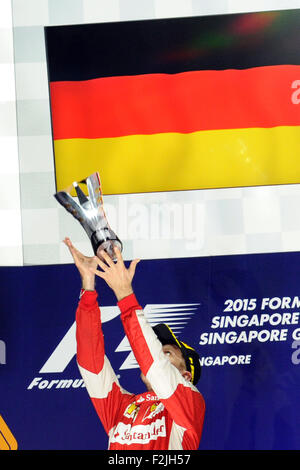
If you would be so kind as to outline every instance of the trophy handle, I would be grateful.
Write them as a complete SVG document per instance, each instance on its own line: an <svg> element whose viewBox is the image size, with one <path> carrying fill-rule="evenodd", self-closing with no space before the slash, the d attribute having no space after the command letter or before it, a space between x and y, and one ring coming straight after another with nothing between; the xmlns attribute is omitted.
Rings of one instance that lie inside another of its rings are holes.
<svg viewBox="0 0 300 470"><path fill-rule="evenodd" d="M94 253L100 260L104 261L104 260L101 254L102 250L106 252L110 257L114 261L116 261L116 256L114 250L114 245L122 252L123 246L121 241L113 231L108 227L97 231L93 233L91 237L91 241Z"/></svg>
<svg viewBox="0 0 300 470"><path fill-rule="evenodd" d="M89 236L90 237L92 233L92 231L89 227L86 222L86 219L84 211L81 207L68 193L64 191L57 192L59 193L54 194L54 196L59 203L70 213L78 220L85 230Z"/></svg>
<svg viewBox="0 0 300 470"><path fill-rule="evenodd" d="M83 219L83 211L79 205L76 202L68 193L64 191L60 191L53 195L59 203L78 220L81 222L81 219Z"/></svg>
<svg viewBox="0 0 300 470"><path fill-rule="evenodd" d="M59 203L80 222L90 239L92 244L93 250L95 255L102 259L100 251L106 251L111 258L115 261L116 257L113 246L117 246L121 252L123 248L122 243L114 232L110 227L104 210L100 177L98 171L80 182L74 182L73 184L78 200L78 204L69 193L72 186L63 191L57 192L54 196ZM87 185L88 193L88 198L78 184L83 184Z"/></svg>
<svg viewBox="0 0 300 470"><path fill-rule="evenodd" d="M89 176L85 181L87 185L89 195L90 199L91 202L94 207L97 208L101 207L103 211L103 202L101 184L100 177L98 172L96 172Z"/></svg>

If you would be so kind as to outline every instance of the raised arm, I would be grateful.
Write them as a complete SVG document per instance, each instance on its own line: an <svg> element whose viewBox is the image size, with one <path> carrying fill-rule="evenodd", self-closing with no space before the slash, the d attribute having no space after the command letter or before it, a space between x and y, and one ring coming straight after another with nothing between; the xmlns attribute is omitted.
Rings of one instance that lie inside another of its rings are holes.
<svg viewBox="0 0 300 470"><path fill-rule="evenodd" d="M198 446L202 431L205 409L205 405L203 397L194 385L187 381L178 368L173 365L163 351L163 347L146 318L142 309L136 299L134 294L132 294L118 302L124 329L134 354L143 374L153 390L169 412L176 424L185 429L189 435L189 444L192 440L194 446Z"/></svg>
<svg viewBox="0 0 300 470"><path fill-rule="evenodd" d="M64 242L68 247L72 255L81 277L82 282L82 286L79 303L76 312L77 363L92 402L107 434L115 426L120 405L124 402L128 402L131 394L122 389L108 359L105 354L105 349L101 321L101 314L97 299L97 293L95 289L95 276L93 271L97 265L97 261L96 257L86 257L75 248L69 239L65 239Z"/></svg>
<svg viewBox="0 0 300 470"><path fill-rule="evenodd" d="M153 390L164 404L176 423L192 433L195 440L200 439L204 415L205 406L203 398L197 389L183 377L180 371L172 364L164 353L162 345L156 336L133 292L132 285L132 280L138 260L134 260L127 270L124 264L120 252L116 248L117 262L115 263L103 252L106 263L97 261L102 270L96 274L103 278L113 290L117 298L124 329L134 354L143 374L150 383Z"/></svg>

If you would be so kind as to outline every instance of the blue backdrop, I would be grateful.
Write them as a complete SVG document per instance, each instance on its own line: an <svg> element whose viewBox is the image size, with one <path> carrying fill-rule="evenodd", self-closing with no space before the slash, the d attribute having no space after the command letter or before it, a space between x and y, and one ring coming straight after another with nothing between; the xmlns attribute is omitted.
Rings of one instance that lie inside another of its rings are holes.
<svg viewBox="0 0 300 470"><path fill-rule="evenodd" d="M204 362L198 387L205 399L207 408L200 449L298 449L300 440L300 344L298 303L300 271L300 252L271 254L209 257L142 261L138 266L134 282L135 293L142 307L151 304L196 304L182 331L181 337L188 343L197 348ZM54 265L13 268L0 267L2 293L1 298L1 319L0 340L6 344L6 354L0 365L0 382L1 414L17 440L19 449L107 449L107 438L80 379L74 354L74 319L80 287L79 275L74 265ZM137 393L145 390L137 368L121 368L130 353L120 346L124 337L120 319L115 310L111 308L103 326L107 353L124 389ZM217 325L213 317L241 319L243 314L257 322L264 318L264 325L248 325L212 328ZM114 295L100 279L97 283L100 306L107 307L116 305ZM208 344L209 333L235 332L223 343ZM48 372L41 371L55 350L57 355ZM246 364L235 364L235 356L248 356ZM264 330L260 337L248 342L250 330L259 333ZM277 340L271 341L266 339L271 330L277 330ZM263 298L274 299L266 307L262 311L261 304ZM282 309L281 299L285 297L291 298ZM232 362L219 365L225 355Z"/></svg>

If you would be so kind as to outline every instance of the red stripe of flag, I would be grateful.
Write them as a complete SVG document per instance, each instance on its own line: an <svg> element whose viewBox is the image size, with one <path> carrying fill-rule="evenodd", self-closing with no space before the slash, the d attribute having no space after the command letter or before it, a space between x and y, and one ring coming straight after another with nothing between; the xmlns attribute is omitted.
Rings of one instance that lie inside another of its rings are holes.
<svg viewBox="0 0 300 470"><path fill-rule="evenodd" d="M108 77L83 81L54 82L50 84L53 130L54 139L115 137L129 135L174 132L187 133L203 130L284 126L300 125L300 107L294 105L291 98L293 93L292 85L296 79L300 77L300 66L283 65L252 68L244 70L197 71L174 74L153 74L129 76Z"/></svg>

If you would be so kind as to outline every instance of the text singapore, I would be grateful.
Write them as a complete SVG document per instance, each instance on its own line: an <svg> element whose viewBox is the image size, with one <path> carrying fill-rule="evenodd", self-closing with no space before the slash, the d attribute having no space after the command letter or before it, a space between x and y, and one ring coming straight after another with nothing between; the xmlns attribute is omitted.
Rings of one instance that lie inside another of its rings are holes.
<svg viewBox="0 0 300 470"><path fill-rule="evenodd" d="M215 344L219 343L221 344L228 343L226 344L239 343L251 343L254 339L260 342L275 341L286 341L287 337L288 329L282 329L280 330L276 329L270 330L260 330L262 331L252 330L246 331L244 330L238 333L236 331L222 332L214 332L208 333L206 332L201 334L199 344L202 345L211 344Z"/></svg>

